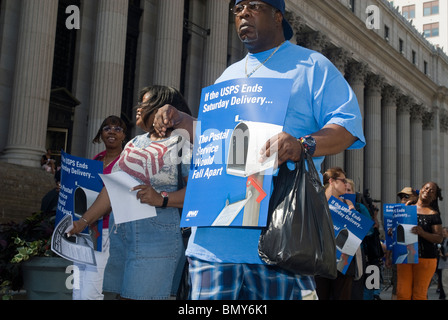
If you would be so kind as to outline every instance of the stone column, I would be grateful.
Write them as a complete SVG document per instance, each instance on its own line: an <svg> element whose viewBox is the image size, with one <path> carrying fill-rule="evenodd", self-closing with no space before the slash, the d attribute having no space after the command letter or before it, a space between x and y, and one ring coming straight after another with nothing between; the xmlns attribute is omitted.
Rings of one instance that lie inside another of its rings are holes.
<svg viewBox="0 0 448 320"><path fill-rule="evenodd" d="M328 39L326 35L319 31L312 31L310 32L302 33L297 35L296 39L298 44L305 47L315 51L320 52L322 53L328 45Z"/></svg>
<svg viewBox="0 0 448 320"><path fill-rule="evenodd" d="M140 32L138 40L138 46L136 56L136 63L134 89L134 101L137 102L138 95L141 89L154 83L153 78L154 78L155 62L155 44L156 40L155 35L157 28L157 20L158 15L157 8L157 2L153 0L143 0L141 2L142 14L140 22ZM128 127L128 138L144 133L144 131L135 125L130 131ZM133 111L132 121L135 121L136 110Z"/></svg>
<svg viewBox="0 0 448 320"><path fill-rule="evenodd" d="M230 0L214 0L212 1L207 1L206 6L206 18L207 16L206 28L210 33L209 37L207 37L205 45L204 65L203 86L204 87L212 85L225 69L227 65L228 30L229 18L228 11L229 13L229 6Z"/></svg>
<svg viewBox="0 0 448 320"><path fill-rule="evenodd" d="M415 104L411 108L411 131L410 135L411 141L410 149L411 159L411 175L410 186L419 189L423 182L423 134L422 130L423 126L423 113L424 109L422 105Z"/></svg>
<svg viewBox="0 0 448 320"><path fill-rule="evenodd" d="M77 32L76 59L74 68L73 91L74 96L82 103L75 108L75 112L73 124L73 135L71 149L71 153L76 156L86 157L86 146L91 144L93 137L87 137L88 120L89 116L91 85L92 73L91 62L93 58L93 49L95 42L95 26L97 2L87 1L81 1L81 24L80 28Z"/></svg>
<svg viewBox="0 0 448 320"><path fill-rule="evenodd" d="M324 53L327 57L336 67L340 71L342 75L345 75L345 69L348 59L348 53L344 49L338 48L332 48L330 49L326 49ZM324 166L326 169L334 167L342 167L345 171L345 151L343 151L338 154L327 156L325 159Z"/></svg>
<svg viewBox="0 0 448 320"><path fill-rule="evenodd" d="M422 184L432 180L432 157L435 157L432 153L432 145L434 142L433 138L434 124L434 114L431 110L427 109L423 114L423 124L422 139L423 169L423 179ZM421 185L416 187L421 188Z"/></svg>
<svg viewBox="0 0 448 320"><path fill-rule="evenodd" d="M58 0L44 0L40 1L30 0L23 0L21 4L20 23L18 35L18 43L11 104L11 111L7 144L2 160L11 163L33 167L40 167L40 158L45 151L46 136L48 119L55 39L58 4Z"/></svg>
<svg viewBox="0 0 448 320"><path fill-rule="evenodd" d="M189 37L188 52L186 63L185 79L183 79L184 83L184 95L194 116L197 117L200 103L203 80L204 70L206 67L203 62L204 60L206 42L209 41L210 35L207 34L206 23L207 18L204 13L209 2L204 3L202 0L190 0L189 5L189 14L188 33ZM194 25L191 21L195 21Z"/></svg>
<svg viewBox="0 0 448 320"><path fill-rule="evenodd" d="M391 86L386 86L383 91L382 111L382 158L381 162L382 166L381 191L381 197L382 203L392 203L396 201L397 173L397 136L396 132L397 120L397 109L396 102L398 97L398 93L397 89Z"/></svg>
<svg viewBox="0 0 448 320"><path fill-rule="evenodd" d="M171 86L179 89L180 84L182 57L183 21L184 23L184 0L164 0L158 2L158 15L155 62L155 67L154 84Z"/></svg>
<svg viewBox="0 0 448 320"><path fill-rule="evenodd" d="M155 34L157 26L157 8L154 0L142 0L142 12L140 33L138 42L137 61L137 67L135 71L136 75L135 84L136 85L135 92L136 97L141 89L151 84L153 80L155 65Z"/></svg>
<svg viewBox="0 0 448 320"><path fill-rule="evenodd" d="M93 144L91 142L95 136L103 120L110 115L121 116L121 107L123 88L126 37L128 10L128 0L98 0L98 6L94 54L92 66L92 86L90 96L90 100L89 121L87 133L87 157L90 158L105 148L101 145Z"/></svg>
<svg viewBox="0 0 448 320"><path fill-rule="evenodd" d="M424 183L429 181L433 181L438 182L440 178L439 165L439 156L440 152L439 148L440 130L440 120L439 116L440 110L438 106L434 106L424 114L423 121L423 169L424 167L423 173Z"/></svg>
<svg viewBox="0 0 448 320"><path fill-rule="evenodd" d="M10 121L11 102L12 100L13 84L11 80L14 78L14 67L16 62L17 50L17 43L20 19L19 20L21 2L14 0L5 0L3 3L0 21L0 36L2 49L0 52L0 152L4 149L7 143L8 133Z"/></svg>
<svg viewBox="0 0 448 320"><path fill-rule="evenodd" d="M324 53L327 57L335 66L341 73L344 77L345 76L347 64L349 60L349 56L350 56L349 52L341 48L335 47L337 48L327 48Z"/></svg>
<svg viewBox="0 0 448 320"><path fill-rule="evenodd" d="M405 187L411 186L411 141L410 114L412 102L410 98L406 96L401 96L398 101L397 124L397 183L396 190L398 191Z"/></svg>
<svg viewBox="0 0 448 320"><path fill-rule="evenodd" d="M381 93L382 79L379 75L369 74L366 80L365 113L365 128L366 146L364 149L364 183L365 189L369 189L371 197L375 200L381 200L381 191L382 185L381 176L381 155L382 151L381 144Z"/></svg>
<svg viewBox="0 0 448 320"><path fill-rule="evenodd" d="M305 29L306 29L307 25L303 18L294 12L287 9L285 13L285 17L291 26L293 30L294 34L292 38L290 40L291 43L295 44L299 44L302 38L302 36L301 36Z"/></svg>
<svg viewBox="0 0 448 320"><path fill-rule="evenodd" d="M431 162L430 166L431 170L431 181L439 181L441 173L440 172L440 152L441 154L440 145L440 115L442 111L442 106L438 104L432 107L434 117L433 120L433 129L431 133L432 135L431 151L430 156Z"/></svg>
<svg viewBox="0 0 448 320"><path fill-rule="evenodd" d="M441 177L439 186L442 188L443 195L446 196L446 191L448 188L448 112L444 110L441 114L440 119L440 133L441 137L440 150L441 150L440 161L441 166L440 167ZM441 201L439 203L442 215L442 221L446 222L448 218L448 201Z"/></svg>
<svg viewBox="0 0 448 320"><path fill-rule="evenodd" d="M365 80L367 73L367 65L353 61L348 64L347 69L346 76L357 98L363 120L365 112L364 110L365 98L364 94L365 84ZM358 149L354 150L346 150L346 159L345 163L347 176L355 181L355 190L363 194L364 188L364 149Z"/></svg>

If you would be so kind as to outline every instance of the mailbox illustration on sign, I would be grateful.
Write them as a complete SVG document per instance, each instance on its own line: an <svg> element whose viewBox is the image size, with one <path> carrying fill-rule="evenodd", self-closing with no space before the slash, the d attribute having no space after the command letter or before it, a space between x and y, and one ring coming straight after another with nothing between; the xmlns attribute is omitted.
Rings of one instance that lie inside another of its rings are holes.
<svg viewBox="0 0 448 320"><path fill-rule="evenodd" d="M99 193L89 189L81 187L78 186L75 191L74 200L74 211L75 215L78 219L82 217L82 216L90 207L96 199Z"/></svg>
<svg viewBox="0 0 448 320"><path fill-rule="evenodd" d="M418 254L414 246L414 242L413 244L410 244L406 245L406 251L405 253L398 256L394 262L396 264L408 263L409 264L418 263Z"/></svg>
<svg viewBox="0 0 448 320"><path fill-rule="evenodd" d="M411 232L412 228L416 226L415 225L407 224L398 224L397 228L396 229L396 239L398 244L406 245L411 244L418 242L418 235L415 234Z"/></svg>
<svg viewBox="0 0 448 320"><path fill-rule="evenodd" d="M283 126L267 123L244 121L239 121L237 116L235 121L239 122L236 126L230 139L226 168L227 174L247 179L246 182L246 193L245 198L232 204L228 198L225 206L212 225L215 226L229 226L244 208L243 222L242 226L254 227L258 225L260 206L261 201L266 198L267 193L263 188L264 175L265 171L274 167L277 155L277 152L263 162L259 162L260 151L269 139L283 131Z"/></svg>
<svg viewBox="0 0 448 320"><path fill-rule="evenodd" d="M396 244L406 249L401 249L400 253L401 252L406 251L399 255L395 260L395 264L408 263L418 263L418 254L416 254L416 248L414 247L417 242L418 244L418 235L411 232L412 228L416 226L412 224L401 224L399 223L396 228Z"/></svg>
<svg viewBox="0 0 448 320"><path fill-rule="evenodd" d="M74 193L74 216L79 220L83 215L90 207L96 199L99 194L98 192L85 188L78 186ZM100 235L96 224L87 228L90 236L92 240L92 245L95 250L97 249L97 239Z"/></svg>
<svg viewBox="0 0 448 320"><path fill-rule="evenodd" d="M341 252L350 256L354 256L361 243L361 239L360 239L346 228L344 228L338 233L335 239L336 241L336 245L337 247Z"/></svg>

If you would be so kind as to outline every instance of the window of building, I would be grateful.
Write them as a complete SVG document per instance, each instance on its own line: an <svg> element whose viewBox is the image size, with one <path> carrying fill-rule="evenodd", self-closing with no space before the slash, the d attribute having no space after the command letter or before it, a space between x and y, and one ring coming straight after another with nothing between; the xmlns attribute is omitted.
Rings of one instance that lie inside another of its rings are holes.
<svg viewBox="0 0 448 320"><path fill-rule="evenodd" d="M143 12L141 8L141 0L130 0L128 4L128 18L127 25L126 44L123 86L123 90L121 106L121 115L126 124L128 129L132 128L134 125L132 119L134 119L133 113L135 104L134 102L135 96L135 78L137 62L137 55L138 41L140 33L140 22Z"/></svg>
<svg viewBox="0 0 448 320"><path fill-rule="evenodd" d="M428 75L428 62L426 61L424 61L424 74L427 75Z"/></svg>
<svg viewBox="0 0 448 320"><path fill-rule="evenodd" d="M59 0L58 11L56 34L54 53L53 67L51 89L64 88L71 92L72 92L73 79L74 75L74 64L76 51L75 50L76 47L77 29L70 29L66 28L65 23L67 18L66 9L69 5L73 5L80 6L80 1L64 0Z"/></svg>
<svg viewBox="0 0 448 320"><path fill-rule="evenodd" d="M402 9L402 15L407 19L414 19L415 17L415 5L409 5L407 6L403 6Z"/></svg>
<svg viewBox="0 0 448 320"><path fill-rule="evenodd" d="M352 12L355 12L355 0L350 0L350 8Z"/></svg>
<svg viewBox="0 0 448 320"><path fill-rule="evenodd" d="M386 25L385 24L384 33L384 37L386 41L389 41L390 31L389 27Z"/></svg>
<svg viewBox="0 0 448 320"><path fill-rule="evenodd" d="M423 6L424 16L427 16L439 14L439 0L435 1L433 1L424 3Z"/></svg>
<svg viewBox="0 0 448 320"><path fill-rule="evenodd" d="M415 66L417 62L416 59L416 53L413 49L412 51L412 62Z"/></svg>
<svg viewBox="0 0 448 320"><path fill-rule="evenodd" d="M404 42L400 37L399 42L399 51L402 55L404 52Z"/></svg>
<svg viewBox="0 0 448 320"><path fill-rule="evenodd" d="M436 23L427 24L423 26L423 30L424 36L428 38L431 37L435 37L439 36L439 24L438 22Z"/></svg>

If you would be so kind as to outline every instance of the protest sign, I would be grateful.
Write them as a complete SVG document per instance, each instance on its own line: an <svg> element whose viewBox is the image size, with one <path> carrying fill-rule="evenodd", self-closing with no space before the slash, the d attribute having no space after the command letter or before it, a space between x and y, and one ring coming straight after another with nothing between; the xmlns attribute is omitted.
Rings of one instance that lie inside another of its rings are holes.
<svg viewBox="0 0 448 320"><path fill-rule="evenodd" d="M393 220L394 209L397 204L384 204L383 207L384 224L386 249L390 251L392 251L394 243L393 235L394 229L394 218Z"/></svg>
<svg viewBox="0 0 448 320"><path fill-rule="evenodd" d="M342 195L341 194L340 199L343 199L351 201L354 205L356 202L356 194L347 193Z"/></svg>
<svg viewBox="0 0 448 320"><path fill-rule="evenodd" d="M205 88L202 93L200 110L195 135L192 164L190 170L181 224L182 227L197 226L242 226L249 227L266 226L267 214L271 189L273 169L277 153L262 163L259 162L260 151L267 141L282 131L290 96L292 81L288 79L277 79L255 78L253 79L240 79L228 81Z"/></svg>
<svg viewBox="0 0 448 320"><path fill-rule="evenodd" d="M404 204L399 204L394 206L393 219L393 241L394 245L392 251L392 263L397 264L411 264L418 263L418 236L412 232L412 228L418 225L417 216L417 206L407 206Z"/></svg>
<svg viewBox="0 0 448 320"><path fill-rule="evenodd" d="M72 215L65 214L56 226L53 233L51 241L51 250L60 256L66 259L74 262L96 266L96 260L93 248L94 246L92 239L89 235L83 234L68 236L67 231L71 230L73 226L73 222Z"/></svg>
<svg viewBox="0 0 448 320"><path fill-rule="evenodd" d="M340 200L332 196L329 200L329 206L332 217L334 228L337 251L337 268L341 273L345 274L356 252L360 246L362 241L374 223L373 220L363 215L355 210L350 210L348 206Z"/></svg>
<svg viewBox="0 0 448 320"><path fill-rule="evenodd" d="M61 151L61 185L56 216L56 226L63 219L65 215L71 215L74 221L79 220L95 200L97 196L103 187L103 183L99 175L103 172L103 162L73 156ZM90 235L93 240L95 250L101 251L102 245L102 219L82 232Z"/></svg>

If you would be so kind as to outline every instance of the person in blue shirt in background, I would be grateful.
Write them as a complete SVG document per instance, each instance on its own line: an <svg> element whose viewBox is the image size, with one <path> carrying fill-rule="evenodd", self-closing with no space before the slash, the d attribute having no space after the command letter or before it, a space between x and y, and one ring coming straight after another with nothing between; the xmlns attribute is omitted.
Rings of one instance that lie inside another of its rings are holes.
<svg viewBox="0 0 448 320"><path fill-rule="evenodd" d="M289 42L293 35L293 30L285 18L285 0L271 0L257 1L237 0L232 10L235 16L236 33L249 51L244 59L228 67L215 83L242 78L285 78L294 80L283 132L271 138L260 152L260 162L278 150L278 164L299 161L304 149L312 156L316 167L320 168L325 156L339 153L347 149L357 149L365 146L361 115L356 97L343 76L329 60L322 55ZM198 227L193 229L186 252L190 265L189 271L191 282L190 299L195 300L219 299L225 300L247 299L262 300L317 299L313 277L292 274L277 267L266 265L258 256L258 243L262 228ZM194 118L168 105L159 110L155 118L154 127L161 136L170 128L188 130L193 142Z"/></svg>

